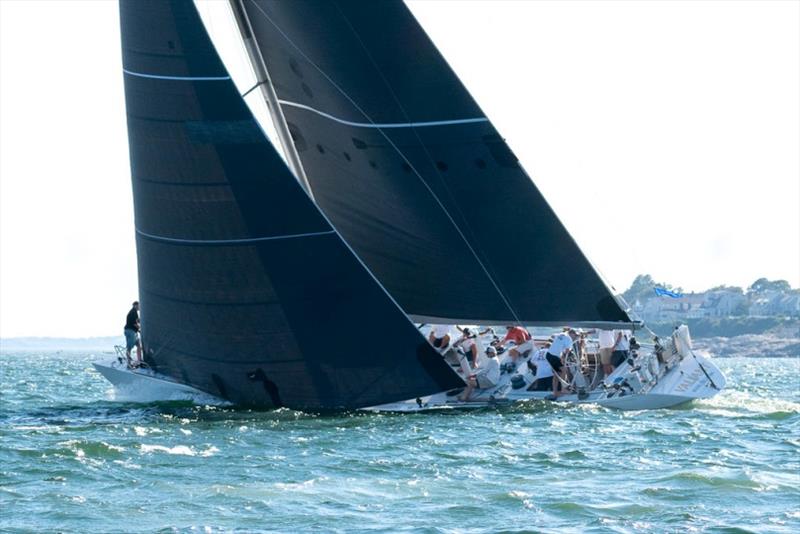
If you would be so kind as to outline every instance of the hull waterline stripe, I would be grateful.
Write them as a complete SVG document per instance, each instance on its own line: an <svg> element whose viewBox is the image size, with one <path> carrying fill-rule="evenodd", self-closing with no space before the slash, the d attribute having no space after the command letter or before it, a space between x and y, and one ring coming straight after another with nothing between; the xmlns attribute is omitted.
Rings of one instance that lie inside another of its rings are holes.
<svg viewBox="0 0 800 534"><path fill-rule="evenodd" d="M490 122L486 117L437 121L417 122L395 123L368 123L348 121L334 116L306 105L280 99L277 101L282 105L288 106L312 112L326 118L345 125L357 127L381 129L394 128L403 128L426 127L476 123L483 122Z"/></svg>
<svg viewBox="0 0 800 534"><path fill-rule="evenodd" d="M156 75L131 71L123 68L123 73L133 76L152 79L154 79L184 81L216 81L231 80L230 76L210 77L212 76L204 77L171 76L163 75Z"/></svg>
<svg viewBox="0 0 800 534"><path fill-rule="evenodd" d="M137 234L152 240L169 243L203 245L231 245L256 243L268 241L317 236L326 235L336 233L332 230L328 231L274 236L254 238L215 240L204 240L171 238L149 234L136 229Z"/></svg>

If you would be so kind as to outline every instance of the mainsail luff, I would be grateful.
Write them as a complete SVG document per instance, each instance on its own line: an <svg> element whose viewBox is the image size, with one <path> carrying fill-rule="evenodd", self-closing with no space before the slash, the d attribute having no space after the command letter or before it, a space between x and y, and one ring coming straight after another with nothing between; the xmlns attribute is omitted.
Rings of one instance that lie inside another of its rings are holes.
<svg viewBox="0 0 800 534"><path fill-rule="evenodd" d="M254 37L248 15L244 9L241 0L230 0L231 9L257 80L256 84L264 99L274 124L280 143L289 166L307 193L313 200L313 195L301 161L294 145L279 102L261 54Z"/></svg>
<svg viewBox="0 0 800 534"><path fill-rule="evenodd" d="M318 409L367 406L441 391L461 383L345 243L299 185L261 131L224 68L190 0L122 0L120 6L123 57L144 339L148 358L157 371L192 386L241 404Z"/></svg>
<svg viewBox="0 0 800 534"><path fill-rule="evenodd" d="M449 67L402 2L244 0L245 7L318 204L343 236L410 316L437 322L628 325L632 322L574 242L506 144Z"/></svg>

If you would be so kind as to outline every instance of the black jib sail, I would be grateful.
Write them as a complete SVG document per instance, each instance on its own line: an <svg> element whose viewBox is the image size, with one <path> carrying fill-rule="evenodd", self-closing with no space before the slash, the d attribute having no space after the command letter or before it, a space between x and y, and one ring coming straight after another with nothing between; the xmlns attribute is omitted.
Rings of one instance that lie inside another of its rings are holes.
<svg viewBox="0 0 800 534"><path fill-rule="evenodd" d="M358 259L302 189L260 129L221 62L191 0L123 0L120 5L124 73L136 227L143 334L148 358L160 373L239 404L307 408L360 407L421 396L462 384Z"/></svg>
<svg viewBox="0 0 800 534"><path fill-rule="evenodd" d="M556 216L510 150L403 3L398 1L365 2L356 0L306 1L242 0L245 9L316 200L337 229L408 314L420 321L545 324L623 324L631 321Z"/></svg>

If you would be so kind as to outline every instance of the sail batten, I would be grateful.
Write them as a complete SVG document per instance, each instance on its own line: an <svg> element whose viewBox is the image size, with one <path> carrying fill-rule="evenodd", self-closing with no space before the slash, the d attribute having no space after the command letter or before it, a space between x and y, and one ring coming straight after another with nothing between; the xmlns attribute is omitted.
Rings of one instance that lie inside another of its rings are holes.
<svg viewBox="0 0 800 534"><path fill-rule="evenodd" d="M145 78L165 80L184 81L222 81L231 80L231 76L180 76L160 75L130 71L132 70L123 69L124 74Z"/></svg>
<svg viewBox="0 0 800 534"><path fill-rule="evenodd" d="M642 328L643 324L639 321L589 321L566 318L560 320L527 322L521 325L526 328L541 327L561 329L569 327L572 328L586 328L591 329L595 328L612 330L615 329L626 329L635 330ZM430 316L410 315L411 320L418 324L422 324L427 325L431 324L436 325L440 324L466 326L472 325L487 326L508 326L507 324L493 320L480 319L460 317L434 317Z"/></svg>
<svg viewBox="0 0 800 534"><path fill-rule="evenodd" d="M396 128L414 128L438 126L445 126L483 122L490 121L484 117L478 117L459 119L441 120L418 122L402 122L386 123L360 122L348 120L337 117L325 112L303 104L279 99L280 104L312 112L341 124L363 128L387 129Z"/></svg>
<svg viewBox="0 0 800 534"><path fill-rule="evenodd" d="M335 231L331 230L319 232L313 232L298 234L293 234L259 237L224 239L209 240L191 239L184 239L153 235L141 231L137 229L137 234L149 239L168 243L217 246L218 245L236 245L251 244L268 241L283 239L292 239L321 236L326 235L335 234Z"/></svg>
<svg viewBox="0 0 800 534"><path fill-rule="evenodd" d="M243 5L249 14L253 30L317 202L343 237L409 315L486 323L553 323L563 321L632 323L521 166L517 158L457 78L410 12L400 1L362 2L351 0L314 1L244 0Z"/></svg>

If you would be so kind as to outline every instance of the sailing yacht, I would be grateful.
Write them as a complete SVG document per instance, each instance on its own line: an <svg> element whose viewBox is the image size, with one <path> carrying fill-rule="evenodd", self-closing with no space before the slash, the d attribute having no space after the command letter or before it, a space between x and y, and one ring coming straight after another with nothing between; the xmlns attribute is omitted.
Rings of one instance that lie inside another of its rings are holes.
<svg viewBox="0 0 800 534"><path fill-rule="evenodd" d="M469 403L457 400L465 380L424 337L422 325L514 325L635 330L639 327L585 257L512 152L401 1L363 2L352 0L231 0L230 4L260 92L268 106L285 159L271 143L239 93L190 0L120 0L120 16L144 349L148 369L129 370L124 360L95 366L114 384L149 384L207 393L239 405L307 409L378 409L410 411L457 406L478 406L538 398L521 369L509 369L494 387L479 390ZM604 381L581 381L591 367L587 354L574 361L562 400L634 409L666 406L713 395L724 386L724 376L709 359L694 353L685 327L653 346L644 359L630 358ZM521 251L512 258L495 255L496 250Z"/></svg>

